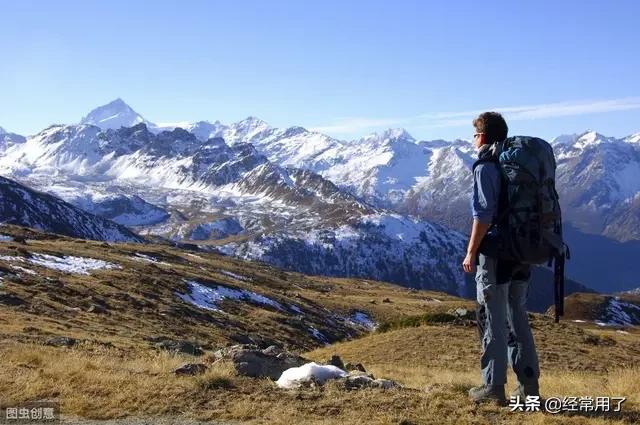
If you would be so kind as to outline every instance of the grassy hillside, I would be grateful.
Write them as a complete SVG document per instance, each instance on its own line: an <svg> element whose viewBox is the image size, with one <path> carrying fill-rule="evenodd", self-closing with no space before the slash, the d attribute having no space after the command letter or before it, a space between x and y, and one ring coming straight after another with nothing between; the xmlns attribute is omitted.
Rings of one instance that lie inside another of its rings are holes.
<svg viewBox="0 0 640 425"><path fill-rule="evenodd" d="M451 309L473 307L472 302L440 293L411 290L388 284L360 279L336 279L285 272L261 263L251 263L215 254L187 251L161 245L107 244L53 236L17 227L1 226L0 233L13 239L0 242L0 404L9 405L30 400L58 400L67 416L100 419L131 417L170 417L228 421L232 423L305 423L330 424L353 423L577 423L640 422L640 330L630 326L622 333L613 328L566 321L556 325L548 315L531 315L541 358L543 395L627 395L622 414L595 417L518 413L494 405L474 406L466 398L467 389L479 382L479 344L477 331L470 320L454 320ZM361 363L377 377L391 378L402 384L403 388L348 390L331 381L322 387L293 390L278 389L271 380L238 376L228 364L210 361L214 349L244 340L248 337L262 345L275 343L322 363L335 353L347 361ZM189 280L246 291L276 302L282 309L248 299L219 301L216 306L220 311L203 309L184 300ZM37 262L44 254L62 258L71 256L106 261L113 268L89 270L86 274L50 269L50 263ZM202 357L158 351L152 343L159 337L189 340L205 349ZM177 376L171 372L179 365L196 359L211 365L205 374L191 377ZM366 313L380 325L372 333L348 320L355 311ZM51 338L64 336L78 340L71 348L46 345ZM318 329L333 344L325 346L309 329Z"/></svg>

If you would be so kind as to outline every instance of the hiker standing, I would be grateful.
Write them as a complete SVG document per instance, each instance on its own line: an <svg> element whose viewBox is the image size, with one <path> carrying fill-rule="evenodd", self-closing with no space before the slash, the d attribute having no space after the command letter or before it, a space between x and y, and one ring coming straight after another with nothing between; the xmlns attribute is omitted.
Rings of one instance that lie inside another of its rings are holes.
<svg viewBox="0 0 640 425"><path fill-rule="evenodd" d="M474 141L479 156L473 168L473 187L472 202L473 222L471 235L463 267L466 273L471 273L477 267L475 278L477 287L478 323L482 346L481 365L482 385L469 390L469 397L475 401L496 400L501 403L506 403L505 389L508 363L512 366L518 380L518 386L512 396L519 395L523 400L527 396L539 396L539 369L538 358L526 309L527 292L531 273L531 265L514 260L499 259L496 243L499 215L506 208L507 196L498 158L507 138L508 128L502 116L495 112L484 112L472 121L475 128Z"/></svg>

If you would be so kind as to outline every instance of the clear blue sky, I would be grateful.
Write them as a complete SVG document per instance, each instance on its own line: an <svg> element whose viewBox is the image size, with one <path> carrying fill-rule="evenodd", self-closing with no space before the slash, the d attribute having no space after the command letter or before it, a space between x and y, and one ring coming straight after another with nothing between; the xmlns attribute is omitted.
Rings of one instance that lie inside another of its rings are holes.
<svg viewBox="0 0 640 425"><path fill-rule="evenodd" d="M278 127L294 125L317 128L337 137L353 138L388 127L404 127L418 139L470 137L469 121L475 111L503 107L513 133L549 136L592 128L609 135L622 136L640 131L640 1L633 1L338 1L64 1L52 1L0 1L0 127L28 135L54 122L73 123L93 108L119 96L151 122L217 120L232 122L253 114Z"/></svg>

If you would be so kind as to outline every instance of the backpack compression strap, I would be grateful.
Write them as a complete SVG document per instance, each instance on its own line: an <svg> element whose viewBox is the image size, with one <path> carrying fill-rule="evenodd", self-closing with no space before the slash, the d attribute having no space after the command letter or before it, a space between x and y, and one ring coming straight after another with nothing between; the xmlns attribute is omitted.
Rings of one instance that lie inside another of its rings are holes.
<svg viewBox="0 0 640 425"><path fill-rule="evenodd" d="M564 275L565 257L563 253L555 257L554 266L554 293L555 315L555 323L558 323L560 316L564 315Z"/></svg>

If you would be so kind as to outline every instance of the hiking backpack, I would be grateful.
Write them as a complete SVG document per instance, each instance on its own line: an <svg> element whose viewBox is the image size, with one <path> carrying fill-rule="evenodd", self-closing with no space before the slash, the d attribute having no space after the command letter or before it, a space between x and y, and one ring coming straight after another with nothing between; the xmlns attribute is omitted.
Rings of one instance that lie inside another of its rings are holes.
<svg viewBox="0 0 640 425"><path fill-rule="evenodd" d="M540 138L521 136L514 136L506 139L497 146L498 155L489 155L476 161L474 168L481 162L495 162L501 172L501 187L498 214L491 226L496 228L494 245L496 258L522 263L533 264L554 263L554 280L555 322L563 314L564 284L564 261L569 258L569 250L562 237L562 220L558 194L555 187L555 178L556 162L551 145Z"/></svg>

